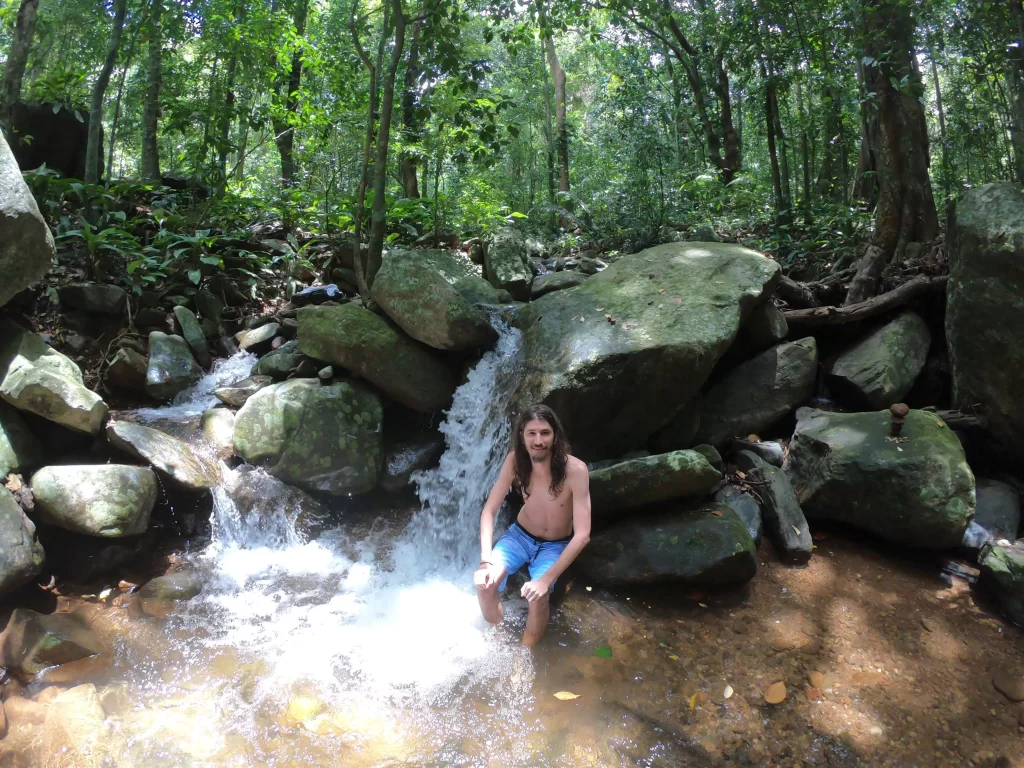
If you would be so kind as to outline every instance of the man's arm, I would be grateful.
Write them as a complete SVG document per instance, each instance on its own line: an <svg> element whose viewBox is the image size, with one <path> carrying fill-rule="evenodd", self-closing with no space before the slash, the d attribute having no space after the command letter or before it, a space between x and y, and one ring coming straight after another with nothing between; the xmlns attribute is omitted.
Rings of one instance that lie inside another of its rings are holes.
<svg viewBox="0 0 1024 768"><path fill-rule="evenodd" d="M539 580L546 590L550 590L551 585L569 566L590 541L591 521L591 503L589 485L589 474L585 463L579 462L578 468L569 476L573 507L573 535L565 549L553 565Z"/></svg>
<svg viewBox="0 0 1024 768"><path fill-rule="evenodd" d="M491 560L495 517L510 489L513 481L513 455L511 452L506 458L503 464L498 477L481 512L480 534L481 563Z"/></svg>

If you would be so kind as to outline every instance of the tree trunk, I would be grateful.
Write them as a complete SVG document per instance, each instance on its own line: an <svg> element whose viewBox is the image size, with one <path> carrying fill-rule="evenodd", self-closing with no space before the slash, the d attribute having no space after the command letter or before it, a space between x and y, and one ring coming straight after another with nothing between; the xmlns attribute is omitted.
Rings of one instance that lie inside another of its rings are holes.
<svg viewBox="0 0 1024 768"><path fill-rule="evenodd" d="M421 137L421 122L417 113L417 91L422 73L420 62L420 35L423 19L417 19L413 26L406 65L402 103L402 114L404 138L406 143L417 143ZM420 198L417 174L417 159L414 153L403 151L400 158L400 169L405 196L410 199Z"/></svg>
<svg viewBox="0 0 1024 768"><path fill-rule="evenodd" d="M542 50L541 55L541 66L544 76L545 122L544 126L546 145L546 162L548 197L548 202L552 209L550 220L551 227L553 230L555 220L553 212L556 198L554 130L553 125L550 77L545 55Z"/></svg>
<svg viewBox="0 0 1024 768"><path fill-rule="evenodd" d="M857 167L854 179L854 187L851 197L856 200L863 201L870 210L874 210L877 204L879 187L878 180L878 171L880 164L880 140L877 108L867 98L866 76L862 62L858 59L856 67L861 105L860 115L861 119L861 139Z"/></svg>
<svg viewBox="0 0 1024 768"><path fill-rule="evenodd" d="M944 193L948 201L950 194L950 183L947 144L947 137L946 126L938 68L934 55L929 56L935 89L938 120L940 131L940 143L942 170L942 181Z"/></svg>
<svg viewBox="0 0 1024 768"><path fill-rule="evenodd" d="M114 112L108 144L108 152L106 164L106 181L105 186L109 189L113 172L113 159L121 108L122 99L127 75L133 60L137 38L141 25L135 27L132 34L119 81L117 95L115 99Z"/></svg>
<svg viewBox="0 0 1024 768"><path fill-rule="evenodd" d="M818 196L832 203L842 203L846 198L845 177L845 138L842 117L842 110L840 98L840 91L836 86L829 84L824 87L822 97L824 112L824 152L822 164L816 184Z"/></svg>
<svg viewBox="0 0 1024 768"><path fill-rule="evenodd" d="M804 223L809 226L812 220L811 213L811 175L812 171L811 166L807 127L807 117L805 113L800 80L796 79L795 84L798 114L800 118L802 175L802 195L801 204L804 214Z"/></svg>
<svg viewBox="0 0 1024 768"><path fill-rule="evenodd" d="M20 98L24 73L33 41L39 0L22 0L13 33L11 46L6 64L0 96L0 120L9 121L14 106Z"/></svg>
<svg viewBox="0 0 1024 768"><path fill-rule="evenodd" d="M297 171L297 166L294 157L295 117L297 111L302 71L303 57L302 46L298 45L293 53L288 77L284 84L286 91L283 95L285 106L285 116L278 116L273 122L276 143L280 154L282 183L289 186L294 182ZM295 6L293 20L298 38L304 37L308 6L308 0L298 0Z"/></svg>
<svg viewBox="0 0 1024 768"><path fill-rule="evenodd" d="M732 120L731 98L728 74L724 65L724 49L720 46L715 55L715 62L717 79L715 89L720 101L720 123L725 153L722 169L723 182L727 184L732 181L740 171L742 165L740 141Z"/></svg>
<svg viewBox="0 0 1024 768"><path fill-rule="evenodd" d="M371 214L371 225L368 248L366 275L367 286L371 289L376 275L382 263L383 244L386 232L386 203L385 199L390 129L394 101L395 81L405 41L406 20L401 0L393 0L394 42L387 72L384 79L379 126L376 139L376 149L374 167L374 196Z"/></svg>
<svg viewBox="0 0 1024 768"><path fill-rule="evenodd" d="M875 244L885 252L887 260L902 260L906 245L912 242L928 242L938 235L938 222L928 170L928 136L921 101L923 85L914 61L914 26L908 6L900 0L874 0L865 5L865 51L874 61L865 67L869 89L877 94L881 145L881 162L879 166L880 195L876 216Z"/></svg>
<svg viewBox="0 0 1024 768"><path fill-rule="evenodd" d="M93 87L91 96L84 183L95 184L99 181L101 158L100 146L102 131L104 97L118 56L126 12L127 0L114 0L114 18L103 68Z"/></svg>
<svg viewBox="0 0 1024 768"><path fill-rule="evenodd" d="M225 84L224 107L219 119L217 142L217 162L218 176L217 197L223 196L226 190L227 178L227 160L230 144L230 130L235 111L236 94L234 89L238 62L238 51L233 49L228 61ZM236 25L244 20L246 13L246 6L244 0L237 5L234 16Z"/></svg>
<svg viewBox="0 0 1024 768"><path fill-rule="evenodd" d="M143 108L142 145L142 155L141 162L143 178L148 181L159 182L161 177L158 142L158 124L160 112L160 94L162 83L162 22L163 0L152 0L149 21L149 55L147 69L147 89Z"/></svg>
<svg viewBox="0 0 1024 768"><path fill-rule="evenodd" d="M1011 124L1011 132L1016 164L1016 178L1019 183L1024 183L1024 5L1021 0L1010 0L1011 14L1015 23L1016 45L1011 44L1007 50L1007 79L1012 113Z"/></svg>
<svg viewBox="0 0 1024 768"><path fill-rule="evenodd" d="M776 86L774 80L768 77L762 63L762 75L765 79L765 100L764 104L766 132L770 163L773 199L777 219L781 218L782 214L785 209L781 179L781 175L776 137L776 126L773 103Z"/></svg>
<svg viewBox="0 0 1024 768"><path fill-rule="evenodd" d="M555 100L555 142L557 161L558 192L561 198L560 203L568 209L572 209L571 201L568 197L569 189L569 171L568 138L566 122L566 74L564 69L561 65L551 35L547 34L544 39L547 56L554 84Z"/></svg>

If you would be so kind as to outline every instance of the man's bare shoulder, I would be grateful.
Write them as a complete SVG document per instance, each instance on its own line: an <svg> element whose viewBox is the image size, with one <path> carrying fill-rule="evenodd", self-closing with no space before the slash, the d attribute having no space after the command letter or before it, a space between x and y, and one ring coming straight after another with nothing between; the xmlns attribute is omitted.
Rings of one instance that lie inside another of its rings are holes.
<svg viewBox="0 0 1024 768"><path fill-rule="evenodd" d="M589 477L589 471L586 463L574 456L568 455L566 468L568 477L584 478Z"/></svg>

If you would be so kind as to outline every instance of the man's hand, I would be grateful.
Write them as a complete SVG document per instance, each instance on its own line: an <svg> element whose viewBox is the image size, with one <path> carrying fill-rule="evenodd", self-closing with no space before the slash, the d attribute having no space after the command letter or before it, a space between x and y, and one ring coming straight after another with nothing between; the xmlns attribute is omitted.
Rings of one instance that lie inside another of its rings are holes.
<svg viewBox="0 0 1024 768"><path fill-rule="evenodd" d="M497 583L497 568L492 565L482 563L474 573L474 582L477 587L483 589L487 589Z"/></svg>
<svg viewBox="0 0 1024 768"><path fill-rule="evenodd" d="M527 582L521 589L521 596L529 602L533 602L549 594L550 590L550 585L542 579Z"/></svg>

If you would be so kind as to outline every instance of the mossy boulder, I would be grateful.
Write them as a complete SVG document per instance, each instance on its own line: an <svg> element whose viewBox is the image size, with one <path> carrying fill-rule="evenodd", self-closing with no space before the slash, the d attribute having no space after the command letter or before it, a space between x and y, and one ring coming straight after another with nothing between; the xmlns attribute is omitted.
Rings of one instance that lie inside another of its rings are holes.
<svg viewBox="0 0 1024 768"><path fill-rule="evenodd" d="M1000 182L983 185L969 191L957 202L954 222L948 235L950 272L947 294L945 329L953 382L953 399L957 406L987 415L990 430L1006 452L1018 462L1024 461L1024 445L1020 438L1024 431L1024 345L1021 340L1024 329L1024 185Z"/></svg>
<svg viewBox="0 0 1024 768"><path fill-rule="evenodd" d="M156 400L168 401L198 381L202 376L202 368L197 364L185 339L180 336L154 331L149 334L149 353L145 391Z"/></svg>
<svg viewBox="0 0 1024 768"><path fill-rule="evenodd" d="M489 238L485 253L484 270L486 279L497 289L505 289L515 300L526 301L530 299L531 287L534 277L524 237L520 232L510 228L504 228L492 234Z"/></svg>
<svg viewBox="0 0 1024 768"><path fill-rule="evenodd" d="M5 402L0 401L0 481L10 473L23 471L41 464L43 460L44 450L42 443L29 429L17 411Z"/></svg>
<svg viewBox="0 0 1024 768"><path fill-rule="evenodd" d="M992 588L1007 616L1018 625L1024 626L1024 539L1011 542L1004 540L993 540L984 545L979 556L979 564L983 580Z"/></svg>
<svg viewBox="0 0 1024 768"><path fill-rule="evenodd" d="M926 362L931 341L931 335L925 322L915 312L906 311L842 352L830 366L826 379L830 387L854 406L875 409L886 408L902 400L912 387Z"/></svg>
<svg viewBox="0 0 1024 768"><path fill-rule="evenodd" d="M703 399L699 424L695 440L721 447L729 444L731 438L760 432L770 427L806 401L812 395L817 372L817 347L813 336L795 342L779 345L758 354L734 369L708 391Z"/></svg>
<svg viewBox="0 0 1024 768"><path fill-rule="evenodd" d="M707 494L722 478L721 472L713 467L705 456L695 451L682 450L663 454L653 455L621 462L590 473L590 487L594 522L602 522L618 518L624 510L685 497L699 497Z"/></svg>
<svg viewBox="0 0 1024 768"><path fill-rule="evenodd" d="M454 350L488 346L497 341L497 334L481 311L471 306L443 276L421 260L417 251L398 251L386 257L373 283L372 297L391 318L411 337L436 349Z"/></svg>
<svg viewBox="0 0 1024 768"><path fill-rule="evenodd" d="M531 287L531 299L535 300L549 293L575 287L582 284L587 279L588 275L572 270L563 270L565 271L551 273L535 278Z"/></svg>
<svg viewBox="0 0 1024 768"><path fill-rule="evenodd" d="M24 513L12 495L4 486L0 485L0 597L24 585L39 573L45 560L43 548L37 539L35 525Z"/></svg>
<svg viewBox="0 0 1024 768"><path fill-rule="evenodd" d="M806 517L841 521L891 541L916 547L941 549L958 546L976 509L975 479L957 437L936 414L911 409L897 440L890 437L891 414L887 411L859 413L834 413L805 408L800 409L785 468Z"/></svg>
<svg viewBox="0 0 1024 768"><path fill-rule="evenodd" d="M157 480L151 468L112 464L102 465L76 465L44 467L32 476L31 487L35 501L34 514L38 521L74 532L92 536L113 537L125 537L144 533L148 527L150 515L157 498Z"/></svg>
<svg viewBox="0 0 1024 768"><path fill-rule="evenodd" d="M321 491L336 495L366 492L376 485L381 459L382 406L377 395L362 385L349 381L338 381L326 386L313 379L294 379L262 389L249 398L236 415L234 437L235 451L248 462L263 467L275 477L309 491Z"/></svg>
<svg viewBox="0 0 1024 768"><path fill-rule="evenodd" d="M196 361L204 368L209 368L212 363L212 359L206 337L197 317L189 308L180 305L173 308L176 323L183 337L190 348Z"/></svg>
<svg viewBox="0 0 1024 768"><path fill-rule="evenodd" d="M311 360L308 356L302 353L296 340L292 340L285 343L275 350L271 351L259 359L250 370L253 377L259 377L268 376L277 381L283 380L299 369L304 362Z"/></svg>
<svg viewBox="0 0 1024 768"><path fill-rule="evenodd" d="M411 339L376 314L361 307L349 304L335 307L310 306L298 311L298 339L300 351L312 357L345 368L359 375L399 403L420 412L430 413L448 406L457 384L453 373L429 348Z"/></svg>
<svg viewBox="0 0 1024 768"><path fill-rule="evenodd" d="M524 369L523 400L542 401L554 408L567 428L576 453L586 459L615 455L638 448L700 390L717 361L731 345L744 318L772 292L780 274L778 264L753 251L731 244L676 243L657 246L621 259L576 288L548 294L521 310L519 323L523 330Z"/></svg>
<svg viewBox="0 0 1024 768"><path fill-rule="evenodd" d="M501 304L510 303L515 301L507 291L494 288L488 281L477 275L473 274L462 278L452 284L456 291L470 304Z"/></svg>
<svg viewBox="0 0 1024 768"><path fill-rule="evenodd" d="M670 582L703 586L735 586L749 581L757 571L756 548L745 525L730 507L722 503L709 502L691 506L667 505L654 514L632 517L595 534L577 561L582 571L596 581L611 585L625 585Z"/></svg>
<svg viewBox="0 0 1024 768"><path fill-rule="evenodd" d="M95 435L100 429L108 411L106 404L99 396L85 387L81 371L73 361L51 348L37 335L8 321L0 321L0 396L17 409L35 414L75 431Z"/></svg>

